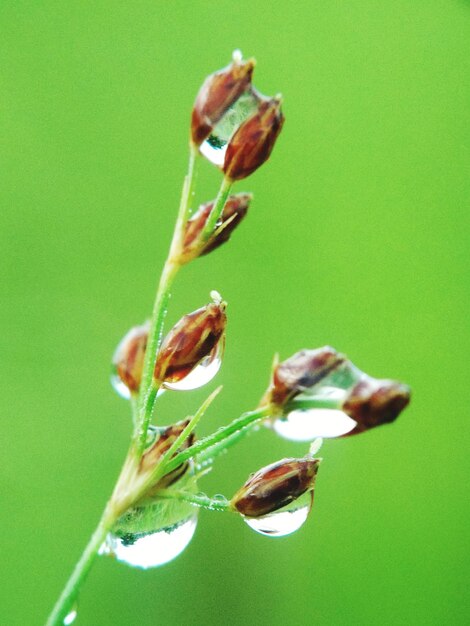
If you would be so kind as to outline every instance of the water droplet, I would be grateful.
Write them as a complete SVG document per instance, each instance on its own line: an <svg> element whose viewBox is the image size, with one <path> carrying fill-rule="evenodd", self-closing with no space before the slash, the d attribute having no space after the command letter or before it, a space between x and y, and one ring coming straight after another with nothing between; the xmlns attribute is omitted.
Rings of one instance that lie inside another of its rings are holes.
<svg viewBox="0 0 470 626"><path fill-rule="evenodd" d="M242 95L225 114L209 136L200 147L201 154L218 167L222 167L224 163L225 155L230 138L240 125L255 112L259 105L260 97L250 91Z"/></svg>
<svg viewBox="0 0 470 626"><path fill-rule="evenodd" d="M313 491L308 491L293 502L283 508L261 517L257 518L251 518L245 517L244 520L250 528L261 534L272 537L280 537L288 535L298 530L305 522L309 514L313 503Z"/></svg>
<svg viewBox="0 0 470 626"><path fill-rule="evenodd" d="M365 374L350 361L346 361L331 372L310 389L306 390L305 394L322 395L334 395L334 389L337 393L339 392L348 390L354 386Z"/></svg>
<svg viewBox="0 0 470 626"><path fill-rule="evenodd" d="M216 375L221 367L223 352L223 341L219 341L217 345L213 350L210 355L201 360L199 364L187 375L179 381L171 383L164 383L162 387L176 391L187 391L196 389L210 382Z"/></svg>
<svg viewBox="0 0 470 626"><path fill-rule="evenodd" d="M110 533L100 550L100 554L107 554L115 556L118 560L131 566L145 569L163 565L171 561L181 554L191 541L197 525L197 512L190 517L170 527L162 528L157 531L143 534L127 535L120 537Z"/></svg>
<svg viewBox="0 0 470 626"><path fill-rule="evenodd" d="M77 604L74 604L72 608L63 620L63 622L64 626L68 626L74 622L77 616L78 611L77 608Z"/></svg>
<svg viewBox="0 0 470 626"><path fill-rule="evenodd" d="M349 432L356 426L356 422L343 412L335 409L309 409L307 410L296 410L291 412L284 418L278 418L272 426L274 431L283 438L292 441L311 441L317 437L328 438L332 438L341 436Z"/></svg>
<svg viewBox="0 0 470 626"><path fill-rule="evenodd" d="M127 400L130 399L131 396L129 388L126 386L117 373L116 365L113 364L111 374L111 384L114 389L118 394L118 395Z"/></svg>

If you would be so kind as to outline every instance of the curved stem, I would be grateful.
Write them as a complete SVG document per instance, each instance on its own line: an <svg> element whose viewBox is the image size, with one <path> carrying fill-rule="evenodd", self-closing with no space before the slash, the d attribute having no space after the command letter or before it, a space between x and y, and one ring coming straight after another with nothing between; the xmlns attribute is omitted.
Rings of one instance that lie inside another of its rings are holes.
<svg viewBox="0 0 470 626"><path fill-rule="evenodd" d="M187 174L184 181L178 215L168 256L161 275L154 304L147 344L141 382L134 439L137 443L138 454L142 454L146 440L146 436L158 390L153 383L153 374L157 353L162 340L163 328L172 286L175 277L181 266L178 259L184 234L185 225L188 218L194 177L195 162L197 155L196 150L191 146Z"/></svg>
<svg viewBox="0 0 470 626"><path fill-rule="evenodd" d="M80 587L86 578L97 555L99 550L105 539L107 534L112 526L113 521L105 512L78 562L51 613L46 623L46 626L62 626L65 618L73 608Z"/></svg>

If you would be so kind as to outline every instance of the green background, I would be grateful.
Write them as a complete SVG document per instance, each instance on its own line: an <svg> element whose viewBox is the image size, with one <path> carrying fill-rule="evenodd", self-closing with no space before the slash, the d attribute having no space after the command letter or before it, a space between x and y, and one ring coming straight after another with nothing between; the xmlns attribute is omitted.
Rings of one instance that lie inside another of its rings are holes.
<svg viewBox="0 0 470 626"><path fill-rule="evenodd" d="M288 538L275 540L256 535L234 516L202 511L196 537L180 558L160 569L142 573L105 558L96 563L80 597L79 625L295 624L468 624L467 446L462 445L468 432L468 201L470 156L470 3L463 0L248 2L0 1L0 322L1 456L0 623L8 625L42 624L92 531L116 477L127 447L130 425L126 403L113 394L108 381L110 355L125 330L147 317L172 229L185 168L189 111L205 75L227 63L234 47L258 59L254 82L265 94L284 93L286 124L270 162L236 188L256 194L248 218L226 247L186 268L176 285L168 322L208 301L208 291L217 288L230 303L226 360L217 380L225 389L199 429L202 435L255 406L266 385L273 352L285 358L300 348L333 344L369 374L408 381L414 393L412 405L395 424L355 438L325 443L313 514L302 530ZM285 456L303 454L307 446L283 441L264 430L223 457L201 487L230 496L252 470ZM168 424L194 410L207 389L161 398L161 421ZM200 165L197 200L213 198L221 176L205 162Z"/></svg>

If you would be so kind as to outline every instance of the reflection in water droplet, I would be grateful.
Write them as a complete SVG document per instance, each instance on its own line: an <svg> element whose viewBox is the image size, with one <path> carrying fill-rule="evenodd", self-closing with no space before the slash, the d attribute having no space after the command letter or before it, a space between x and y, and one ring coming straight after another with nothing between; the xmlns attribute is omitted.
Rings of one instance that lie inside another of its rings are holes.
<svg viewBox="0 0 470 626"><path fill-rule="evenodd" d="M288 535L298 530L305 522L311 509L313 501L313 491L309 491L302 495L292 503L274 512L259 518L251 518L245 517L244 520L252 529L261 534L272 537L280 537Z"/></svg>
<svg viewBox="0 0 470 626"><path fill-rule="evenodd" d="M179 381L171 383L164 383L163 387L176 391L189 391L200 387L211 381L216 375L221 367L223 352L223 341L219 341L218 345L214 349L211 354L204 358L189 374Z"/></svg>
<svg viewBox="0 0 470 626"><path fill-rule="evenodd" d="M161 529L155 532L139 535L120 537L110 533L100 550L100 554L109 554L115 556L118 560L131 566L145 569L166 564L181 554L191 541L197 525L197 511L195 514L180 523L170 527Z"/></svg>
<svg viewBox="0 0 470 626"><path fill-rule="evenodd" d="M240 97L225 114L209 136L200 147L201 154L218 167L222 167L224 163L225 155L230 138L239 126L249 117L254 113L258 106L260 100L259 96L249 91Z"/></svg>
<svg viewBox="0 0 470 626"><path fill-rule="evenodd" d="M64 626L68 626L74 622L77 616L77 605L75 604L63 620L63 622Z"/></svg>
<svg viewBox="0 0 470 626"><path fill-rule="evenodd" d="M276 433L285 439L292 441L311 441L317 437L328 438L332 438L341 436L349 432L356 426L356 422L343 412L339 410L331 409L309 409L307 410L296 410L291 412L284 418L277 419L273 424L273 428Z"/></svg>

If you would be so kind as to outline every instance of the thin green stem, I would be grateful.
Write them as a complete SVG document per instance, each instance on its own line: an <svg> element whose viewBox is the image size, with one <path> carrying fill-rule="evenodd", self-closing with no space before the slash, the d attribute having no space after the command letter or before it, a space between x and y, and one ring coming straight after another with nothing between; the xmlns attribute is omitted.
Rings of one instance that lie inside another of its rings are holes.
<svg viewBox="0 0 470 626"><path fill-rule="evenodd" d="M204 494L193 494L184 490L164 489L160 489L156 495L159 497L167 499L175 499L190 503L202 508L205 508L210 510L223 512L232 511L229 502L225 499L212 498Z"/></svg>
<svg viewBox="0 0 470 626"><path fill-rule="evenodd" d="M184 181L178 214L168 256L161 275L154 304L147 345L140 388L139 405L134 438L137 443L137 451L140 456L145 446L148 427L150 422L158 389L154 386L153 375L157 353L162 340L164 322L168 306L172 284L181 266L179 259L185 226L189 213L197 152L191 147L187 174Z"/></svg>
<svg viewBox="0 0 470 626"><path fill-rule="evenodd" d="M217 223L221 216L228 197L233 184L231 180L224 178L215 201L214 205L201 234L201 240L205 243L214 232Z"/></svg>
<svg viewBox="0 0 470 626"><path fill-rule="evenodd" d="M219 429L212 434L200 440L185 450L174 456L165 467L165 474L169 473L179 466L187 460L193 458L206 449L225 440L232 434L257 423L270 416L272 411L271 406L262 407L247 413L236 419L226 426Z"/></svg>
<svg viewBox="0 0 470 626"><path fill-rule="evenodd" d="M83 553L80 559L77 563L67 583L53 609L46 623L46 626L62 626L65 618L73 608L80 587L83 583L87 576L98 552L114 522L114 520L105 512Z"/></svg>

